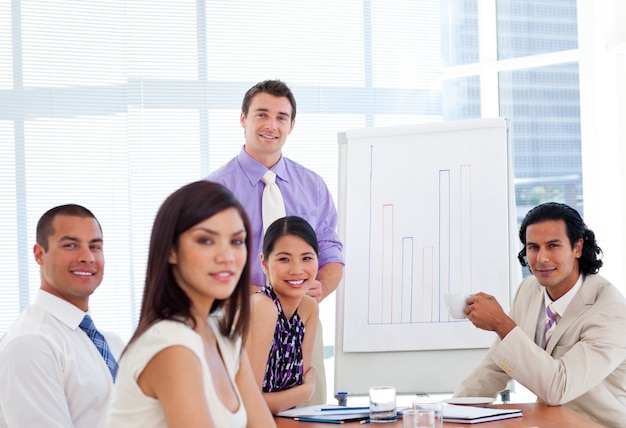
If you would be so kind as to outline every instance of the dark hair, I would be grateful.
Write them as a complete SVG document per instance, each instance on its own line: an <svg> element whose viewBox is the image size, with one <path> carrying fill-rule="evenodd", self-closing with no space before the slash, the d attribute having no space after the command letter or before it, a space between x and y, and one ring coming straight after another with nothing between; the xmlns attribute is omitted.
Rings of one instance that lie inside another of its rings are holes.
<svg viewBox="0 0 626 428"><path fill-rule="evenodd" d="M319 256L319 248L316 233L308 222L302 218L297 216L288 216L277 219L269 226L265 234L263 244L263 257L267 260L274 248L275 243L280 237L288 235L296 236L301 238L313 248L317 256Z"/></svg>
<svg viewBox="0 0 626 428"><path fill-rule="evenodd" d="M140 319L136 330L128 344L135 340L153 324L160 320L195 321L191 314L191 300L175 281L169 260L170 250L177 245L181 234L204 220L230 208L235 208L242 218L246 233L246 248L250 249L250 226L248 218L243 208L230 191L220 184L202 180L194 182L182 187L169 196L163 203L157 213L152 230L147 265L145 284ZM250 254L248 253L244 268L234 291L227 300L215 300L211 309L211 313L223 307L223 316L220 321L220 331L225 337L233 338L238 335L244 339L250 317L249 288L249 272Z"/></svg>
<svg viewBox="0 0 626 428"><path fill-rule="evenodd" d="M520 241L524 244L522 249L518 254L518 259L522 266L527 266L526 255L526 231L528 226L546 221L555 220L563 220L566 225L566 230L572 249L579 239L583 239L583 245L581 255L579 259L579 270L584 274L596 274L603 265L601 258L602 252L596 241L594 232L587 227L579 213L571 207L561 203L553 202L549 202L537 206L530 210L526 215L521 224L519 234Z"/></svg>
<svg viewBox="0 0 626 428"><path fill-rule="evenodd" d="M288 86L283 82L279 80L266 80L256 84L245 93L242 104L242 113L247 117L250 105L253 97L260 93L266 93L278 97L286 97L289 101L292 107L291 122L295 121L296 113L296 103L294 95Z"/></svg>
<svg viewBox="0 0 626 428"><path fill-rule="evenodd" d="M67 204L52 208L42 215L38 222L36 230L36 242L43 247L44 251L48 252L48 238L54 233L53 224L54 219L58 216L61 215L85 218L93 218L97 222L101 232L102 230L100 223L92 212L83 206L75 204Z"/></svg>

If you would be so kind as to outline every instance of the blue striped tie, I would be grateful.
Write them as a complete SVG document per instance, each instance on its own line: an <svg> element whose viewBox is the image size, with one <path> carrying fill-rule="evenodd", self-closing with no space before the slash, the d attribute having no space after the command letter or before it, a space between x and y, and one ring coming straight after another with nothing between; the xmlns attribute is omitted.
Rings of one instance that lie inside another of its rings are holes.
<svg viewBox="0 0 626 428"><path fill-rule="evenodd" d="M89 315L85 315L79 326L87 335L94 344L99 352L102 356L112 376L113 382L115 382L117 368L117 364L115 358L112 354L104 336L96 329L93 321Z"/></svg>

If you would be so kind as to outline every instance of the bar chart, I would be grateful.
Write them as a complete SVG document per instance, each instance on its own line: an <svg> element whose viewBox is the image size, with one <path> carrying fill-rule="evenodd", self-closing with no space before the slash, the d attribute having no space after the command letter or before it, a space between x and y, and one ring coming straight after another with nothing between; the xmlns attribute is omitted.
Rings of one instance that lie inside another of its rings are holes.
<svg viewBox="0 0 626 428"><path fill-rule="evenodd" d="M450 292L469 294L483 292L494 295L506 310L510 301L511 292L512 228L510 221L510 188L506 137L501 128L472 130L466 132L448 131L411 134L404 127L389 130L363 131L363 135L353 135L345 162L347 173L344 195L340 205L345 209L345 302L343 306L344 346L349 351L376 351L486 347L494 339L465 320L452 319L445 308L444 294Z"/></svg>
<svg viewBox="0 0 626 428"><path fill-rule="evenodd" d="M370 208L371 218L369 230L370 238L368 290L368 322L372 324L414 323L450 321L443 305L443 294L447 292L470 293L474 291L472 287L472 238L471 234L472 212L471 208L472 194L472 165L457 165L446 169L433 171L437 178L436 204L419 208L433 210L436 221L433 225L433 234L397 234L396 219L403 216L398 210L407 208L396 201L380 202L373 200ZM370 173L372 188L377 179L373 167ZM376 155L372 147L370 165L374 166ZM452 196L451 188L452 183L459 188ZM452 226L452 218L459 220L457 227ZM375 195L373 187L370 194Z"/></svg>

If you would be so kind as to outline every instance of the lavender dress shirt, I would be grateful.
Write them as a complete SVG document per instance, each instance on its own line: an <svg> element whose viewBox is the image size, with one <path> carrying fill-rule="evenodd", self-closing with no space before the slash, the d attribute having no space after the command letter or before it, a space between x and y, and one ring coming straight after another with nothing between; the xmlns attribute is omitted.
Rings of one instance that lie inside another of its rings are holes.
<svg viewBox="0 0 626 428"><path fill-rule="evenodd" d="M276 182L281 191L285 205L286 215L296 215L308 221L316 232L319 245L319 266L321 267L328 263L335 262L343 263L342 251L343 247L336 232L337 212L331 195L324 181L318 174L283 156L272 169L277 175ZM252 242L251 257L252 261L251 278L252 284L259 286L266 286L266 279L262 269L259 257L262 249L263 232L261 206L264 184L260 180L268 169L248 155L242 147L239 155L209 175L206 180L220 183L229 189L244 207L250 219L252 231Z"/></svg>

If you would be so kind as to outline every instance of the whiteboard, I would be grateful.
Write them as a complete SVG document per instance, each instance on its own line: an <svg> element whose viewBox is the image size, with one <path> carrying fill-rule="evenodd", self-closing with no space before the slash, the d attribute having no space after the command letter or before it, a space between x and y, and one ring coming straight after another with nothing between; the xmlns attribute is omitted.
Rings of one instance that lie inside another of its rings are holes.
<svg viewBox="0 0 626 428"><path fill-rule="evenodd" d="M410 126L357 129L339 133L339 233L344 243L345 273L337 292L335 360L335 392L365 393L370 385L393 384L400 393L450 393L482 358L495 337L494 333L477 329L467 320L454 320L448 316L443 300L444 292L471 293L481 291L494 295L506 311L511 300L511 291L520 278L520 269L514 269L517 250L515 208L507 118L495 118Z"/></svg>

